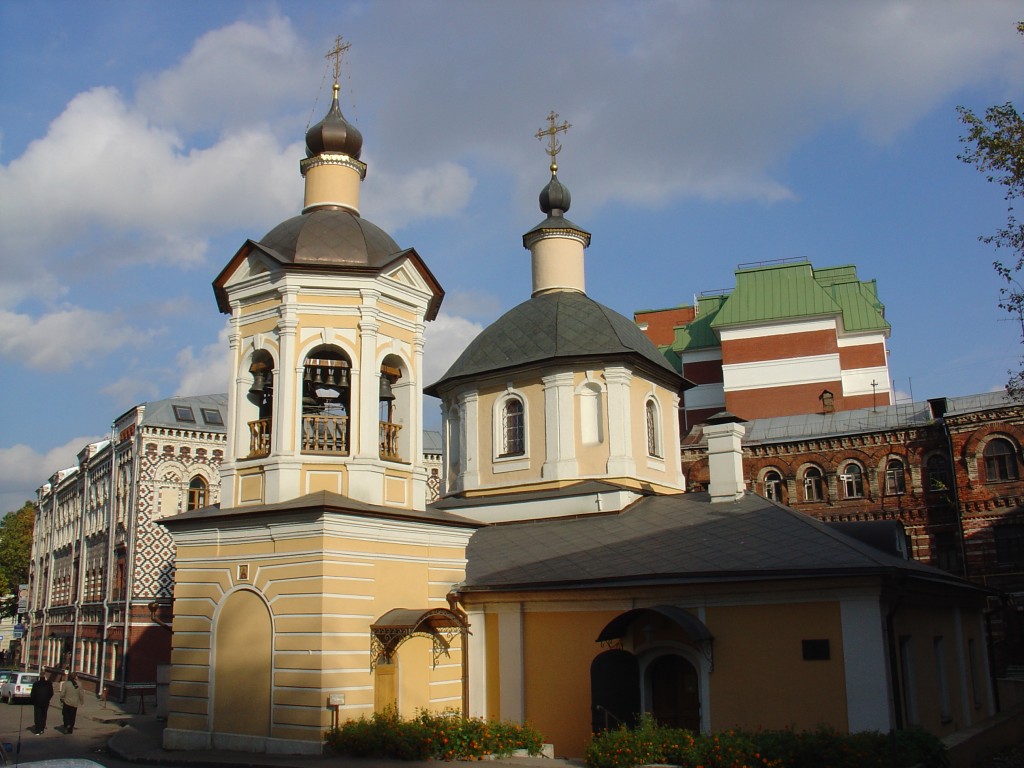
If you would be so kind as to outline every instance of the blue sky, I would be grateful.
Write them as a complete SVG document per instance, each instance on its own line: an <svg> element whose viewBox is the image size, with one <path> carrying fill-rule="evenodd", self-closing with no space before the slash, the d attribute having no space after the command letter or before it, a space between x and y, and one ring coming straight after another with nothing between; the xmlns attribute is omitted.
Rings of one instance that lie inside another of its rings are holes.
<svg viewBox="0 0 1024 768"><path fill-rule="evenodd" d="M303 136L329 107L330 80L324 55L338 34L353 44L341 75L341 108L365 135L362 214L423 256L448 292L440 317L429 327L426 378L434 380L483 326L530 295L529 257L520 236L542 219L536 196L547 180L547 156L534 135L551 109L574 126L562 139L559 177L573 192L572 220L594 233L587 257L587 293L622 313L689 303L700 291L731 287L737 264L798 256L821 266L855 263L862 279L876 279L892 326L890 369L896 391L917 399L998 389L1020 356L1020 323L999 310L993 251L976 240L1006 219L1000 191L956 158L961 130L954 107L1024 102L1024 40L1015 31L1021 8L1016 2L610 2L577 0L506 2L391 0L383 2L29 2L6 0L0 7L5 42L0 54L0 359L4 371L0 418L0 511L16 507L133 404L173 395L226 391L227 342L209 283L247 237L257 239L301 208ZM437 421L435 401L427 400L427 419Z"/></svg>

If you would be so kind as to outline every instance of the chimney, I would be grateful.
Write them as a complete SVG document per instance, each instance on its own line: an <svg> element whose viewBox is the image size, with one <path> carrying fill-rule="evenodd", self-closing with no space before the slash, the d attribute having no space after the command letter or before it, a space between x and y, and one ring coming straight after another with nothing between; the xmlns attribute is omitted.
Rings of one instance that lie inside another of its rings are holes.
<svg viewBox="0 0 1024 768"><path fill-rule="evenodd" d="M744 420L728 411L723 411L708 418L703 427L703 434L707 438L710 481L709 488L712 503L734 501L742 497L746 489L743 473L742 458L742 438L745 433Z"/></svg>

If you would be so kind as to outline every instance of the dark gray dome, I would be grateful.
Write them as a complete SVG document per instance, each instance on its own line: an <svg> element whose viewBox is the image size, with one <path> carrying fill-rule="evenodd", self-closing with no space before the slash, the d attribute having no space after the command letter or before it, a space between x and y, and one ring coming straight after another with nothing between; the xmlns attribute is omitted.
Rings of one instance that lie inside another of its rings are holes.
<svg viewBox="0 0 1024 768"><path fill-rule="evenodd" d="M427 394L439 396L439 390L455 380L489 374L532 364L591 359L604 363L628 359L680 390L689 386L654 345L632 321L578 292L561 291L535 297L511 309L477 336L438 382L424 389Z"/></svg>
<svg viewBox="0 0 1024 768"><path fill-rule="evenodd" d="M401 249L393 239L379 227L348 210L340 208L320 208L289 219L278 225L258 241L260 245L279 255L285 263L316 265L332 265L376 268L388 263Z"/></svg>
<svg viewBox="0 0 1024 768"><path fill-rule="evenodd" d="M338 88L335 84L333 103L326 116L318 123L310 128L306 134L306 153L308 158L324 153L338 153L347 155L355 159L359 159L363 140L360 132L343 117L338 100Z"/></svg>
<svg viewBox="0 0 1024 768"><path fill-rule="evenodd" d="M549 215L559 215L569 210L571 203L571 196L567 187L561 183L553 171L550 182L541 190L539 197L539 203L542 212Z"/></svg>

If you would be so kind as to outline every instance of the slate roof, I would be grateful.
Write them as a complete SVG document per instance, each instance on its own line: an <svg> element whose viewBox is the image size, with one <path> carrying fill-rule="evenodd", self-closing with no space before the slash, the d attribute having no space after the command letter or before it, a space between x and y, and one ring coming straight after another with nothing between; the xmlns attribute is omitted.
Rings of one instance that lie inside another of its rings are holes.
<svg viewBox="0 0 1024 768"><path fill-rule="evenodd" d="M930 566L892 556L831 529L815 519L750 493L736 502L712 504L707 493L647 497L617 515L545 520L492 526L475 532L467 549L468 567L462 591L497 591L521 589L552 589L575 586L616 586L847 576L901 573L931 581L968 587L965 582Z"/></svg>
<svg viewBox="0 0 1024 768"><path fill-rule="evenodd" d="M485 375L528 365L575 359L594 359L604 363L617 359L631 359L681 390L693 385L681 377L654 345L632 321L581 293L563 291L537 296L513 308L481 332L469 345L438 382L424 389L427 394L439 396L439 389L454 380Z"/></svg>
<svg viewBox="0 0 1024 768"><path fill-rule="evenodd" d="M450 526L472 528L480 527L481 523L441 510L428 507L423 511L380 506L361 502L342 495L325 491L320 491L278 503L226 508L215 505L164 518L158 522L173 526L213 520L239 519L247 517L286 512L322 512L398 520L404 520Z"/></svg>
<svg viewBox="0 0 1024 768"><path fill-rule="evenodd" d="M182 428L207 432L226 433L228 398L226 394L202 395L178 397L145 403L145 410L142 420L142 426ZM175 413L174 406L182 406L190 408L195 421L182 420ZM218 411L220 418L220 424L208 419L203 413L203 409Z"/></svg>
<svg viewBox="0 0 1024 768"><path fill-rule="evenodd" d="M806 414L749 420L745 425L744 444L782 442L803 437L832 436L891 430L903 427L924 426L934 421L929 403L925 400L878 407L833 412L829 414ZM947 417L1010 405L1011 401L1006 392L991 392L974 395L947 398Z"/></svg>

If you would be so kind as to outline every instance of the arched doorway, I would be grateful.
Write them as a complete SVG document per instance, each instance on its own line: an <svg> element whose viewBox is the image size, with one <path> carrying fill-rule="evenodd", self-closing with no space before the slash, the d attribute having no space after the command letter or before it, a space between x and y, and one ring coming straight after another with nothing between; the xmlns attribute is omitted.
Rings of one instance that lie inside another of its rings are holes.
<svg viewBox="0 0 1024 768"><path fill-rule="evenodd" d="M699 683L698 673L693 664L683 657L675 654L667 654L657 658L648 665L645 674L647 688L650 692L651 714L658 723L666 727L685 728L695 731L701 731Z"/></svg>
<svg viewBox="0 0 1024 768"><path fill-rule="evenodd" d="M260 596L250 590L240 590L228 595L218 614L214 630L214 653L213 732L267 737L271 734L272 621L268 608Z"/></svg>
<svg viewBox="0 0 1024 768"><path fill-rule="evenodd" d="M639 666L635 655L621 649L613 649L598 655L592 663L590 672L591 682L592 731L596 733L601 731L615 728L622 724L630 727L636 724L641 711L639 679Z"/></svg>

